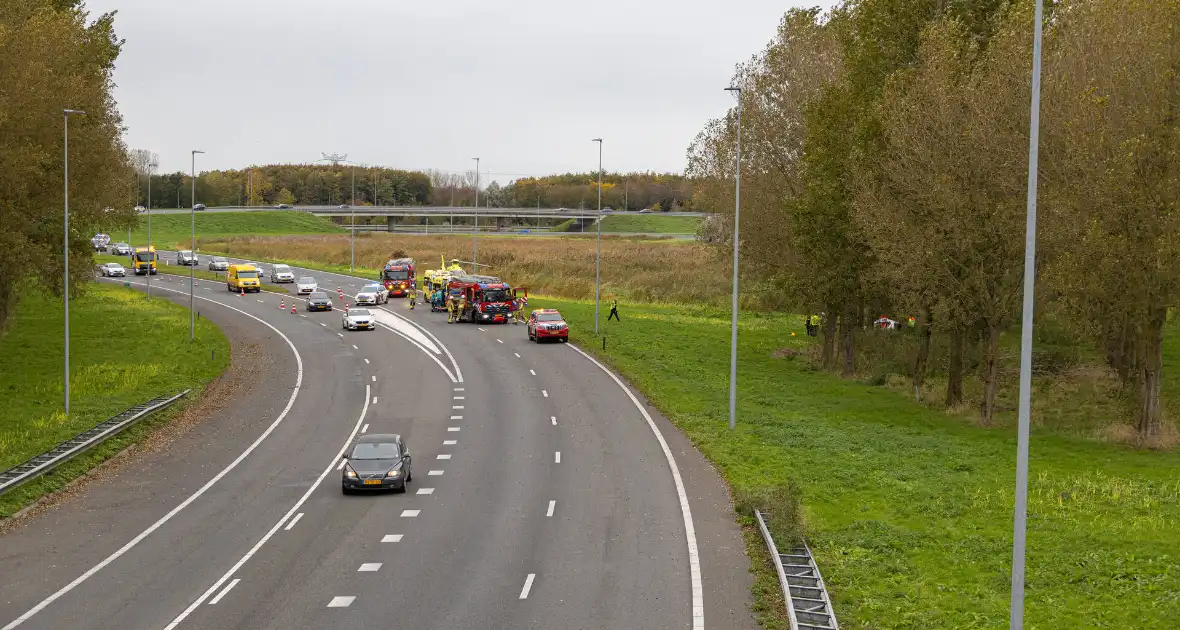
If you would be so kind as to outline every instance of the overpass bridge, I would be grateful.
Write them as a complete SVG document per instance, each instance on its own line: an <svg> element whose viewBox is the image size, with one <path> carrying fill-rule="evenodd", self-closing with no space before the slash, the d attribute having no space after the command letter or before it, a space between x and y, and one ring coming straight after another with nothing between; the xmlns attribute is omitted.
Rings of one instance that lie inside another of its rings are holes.
<svg viewBox="0 0 1180 630"><path fill-rule="evenodd" d="M592 221L601 215L594 209L546 208L504 208L437 206L357 206L353 207L329 206L295 206L288 211L303 211L317 216L332 217L450 217L464 218L476 216L491 219L505 218L518 219L575 219ZM206 208L205 213L273 211L280 209L269 206L225 206ZM189 213L190 209L152 209L150 214L166 214ZM601 216L649 214L636 211L624 212L605 213ZM674 216L706 216L703 212L675 212Z"/></svg>

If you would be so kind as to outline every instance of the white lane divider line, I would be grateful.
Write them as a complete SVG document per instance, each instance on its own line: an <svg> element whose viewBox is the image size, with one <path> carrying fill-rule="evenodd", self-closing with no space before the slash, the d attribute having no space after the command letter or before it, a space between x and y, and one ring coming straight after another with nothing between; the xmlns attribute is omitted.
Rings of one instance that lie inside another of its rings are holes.
<svg viewBox="0 0 1180 630"><path fill-rule="evenodd" d="M359 350L358 346L354 344L351 346L355 349L353 350Z"/></svg>
<svg viewBox="0 0 1180 630"><path fill-rule="evenodd" d="M347 461L342 459L339 464L336 468L337 471L342 470L347 462L345 462Z"/></svg>
<svg viewBox="0 0 1180 630"><path fill-rule="evenodd" d="M502 339L497 338L496 340L497 342L502 344L503 343Z"/></svg>
<svg viewBox="0 0 1180 630"><path fill-rule="evenodd" d="M296 524L304 515L304 513L300 512L284 527L284 531L290 531Z"/></svg>
<svg viewBox="0 0 1180 630"><path fill-rule="evenodd" d="M458 432L462 429L459 427L448 427L447 431L450 432Z"/></svg>
<svg viewBox="0 0 1180 630"><path fill-rule="evenodd" d="M461 410L465 408L463 405L454 405L453 404L452 409L458 410Z"/></svg>
<svg viewBox="0 0 1180 630"><path fill-rule="evenodd" d="M360 431L362 434L367 433L367 431L370 425L369 424L365 424ZM374 404L376 402L375 398L374 400Z"/></svg>
<svg viewBox="0 0 1180 630"><path fill-rule="evenodd" d="M386 534L382 539L381 543L396 542L400 542L404 536L401 534Z"/></svg>
<svg viewBox="0 0 1180 630"><path fill-rule="evenodd" d="M343 334L338 332L339 333L335 333L340 337L343 338Z"/></svg>
<svg viewBox="0 0 1180 630"><path fill-rule="evenodd" d="M549 397L547 390L542 390L543 396L547 398L548 397Z"/></svg>
<svg viewBox="0 0 1180 630"><path fill-rule="evenodd" d="M381 567L383 563L362 563L357 571L360 572L377 572Z"/></svg>
<svg viewBox="0 0 1180 630"><path fill-rule="evenodd" d="M459 392L464 392L466 388L462 387L456 387L455 386L454 391Z"/></svg>
<svg viewBox="0 0 1180 630"><path fill-rule="evenodd" d="M463 416L461 415L453 415L448 419L455 420L459 420L463 418Z"/></svg>
<svg viewBox="0 0 1180 630"><path fill-rule="evenodd" d="M370 360L366 358L364 360L366 364L369 364L370 362Z"/></svg>
<svg viewBox="0 0 1180 630"><path fill-rule="evenodd" d="M515 357L517 358L521 358L520 354L515 352L514 353Z"/></svg>
<svg viewBox="0 0 1180 630"><path fill-rule="evenodd" d="M530 369L529 371L531 375L536 376L536 373L534 369Z"/></svg>
<svg viewBox="0 0 1180 630"><path fill-rule="evenodd" d="M372 399L372 403L375 404L376 404L378 399L375 395Z"/></svg>
<svg viewBox="0 0 1180 630"><path fill-rule="evenodd" d="M550 500L548 504L548 508L547 510L546 517L552 517L554 512L556 500Z"/></svg>
<svg viewBox="0 0 1180 630"><path fill-rule="evenodd" d="M441 460L447 460L451 459L451 454L439 454L436 459Z"/></svg>
<svg viewBox="0 0 1180 630"><path fill-rule="evenodd" d="M457 440L444 440L442 445L457 445Z"/></svg>
<svg viewBox="0 0 1180 630"><path fill-rule="evenodd" d="M477 327L478 330L482 332L486 332L486 330L481 327Z"/></svg>
<svg viewBox="0 0 1180 630"><path fill-rule="evenodd" d="M454 396L453 399L456 400L465 400L465 396Z"/></svg>
<svg viewBox="0 0 1180 630"><path fill-rule="evenodd" d="M433 495L435 488L419 488L416 493L418 495Z"/></svg>
<svg viewBox="0 0 1180 630"><path fill-rule="evenodd" d="M217 595L209 602L209 605L215 605L231 590L241 581L235 578Z"/></svg>
<svg viewBox="0 0 1180 630"><path fill-rule="evenodd" d="M319 322L321 326L326 327L326 324L322 322Z"/></svg>
<svg viewBox="0 0 1180 630"><path fill-rule="evenodd" d="M428 476L439 476L443 475L444 471L442 470L431 470L428 472Z"/></svg>
<svg viewBox="0 0 1180 630"><path fill-rule="evenodd" d="M308 317L304 314L300 314L300 317L305 318L306 318Z"/></svg>
<svg viewBox="0 0 1180 630"><path fill-rule="evenodd" d="M556 426L557 422L556 423L556 418L555 416L551 416L551 422L552 426Z"/></svg>
<svg viewBox="0 0 1180 630"><path fill-rule="evenodd" d="M556 450L555 455L555 463L561 464L561 452Z"/></svg>
<svg viewBox="0 0 1180 630"><path fill-rule="evenodd" d="M518 599L527 599L528 596L535 578L535 574L530 573L526 578L522 589Z"/></svg>
<svg viewBox="0 0 1180 630"><path fill-rule="evenodd" d="M257 302L259 303L263 303L264 301L262 299L258 299Z"/></svg>
<svg viewBox="0 0 1180 630"><path fill-rule="evenodd" d="M413 510L407 509L402 511L400 517L411 518L416 517L420 514L421 510Z"/></svg>
<svg viewBox="0 0 1180 630"><path fill-rule="evenodd" d="M372 375L371 378L373 382L376 382L377 379L376 379L375 375Z"/></svg>
<svg viewBox="0 0 1180 630"><path fill-rule="evenodd" d="M347 608L353 603L356 598L355 596L335 596L327 605L328 608Z"/></svg>
<svg viewBox="0 0 1180 630"><path fill-rule="evenodd" d="M664 437L650 415L632 391L625 385L621 379L600 362L575 346L566 346L580 354L610 377L626 394L643 417L659 443L669 466L677 493L682 515L690 567L690 577L693 630L704 630L704 615L703 586L698 548L694 525L686 490L676 461Z"/></svg>

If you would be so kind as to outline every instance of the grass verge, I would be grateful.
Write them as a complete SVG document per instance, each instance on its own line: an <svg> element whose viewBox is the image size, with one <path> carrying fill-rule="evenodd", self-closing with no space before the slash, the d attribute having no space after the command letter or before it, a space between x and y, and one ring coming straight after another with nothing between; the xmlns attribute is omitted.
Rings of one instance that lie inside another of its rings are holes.
<svg viewBox="0 0 1180 630"><path fill-rule="evenodd" d="M36 455L134 405L154 397L192 388L189 400L197 399L206 384L224 372L229 362L229 343L218 328L206 320L197 320L197 342L190 344L188 310L163 299L147 300L141 292L105 284L87 286L85 293L71 300L71 415L62 414L63 312L61 302L34 291L24 292L6 332L0 339L0 353L8 366L0 375L0 389L7 403L6 414L0 417L0 469L6 469ZM184 401L156 415L57 470L0 496L0 518L9 516L46 493L58 490L102 461L136 441L183 409Z"/></svg>
<svg viewBox="0 0 1180 630"><path fill-rule="evenodd" d="M209 240L241 235L274 235L343 233L342 229L327 218L315 216L307 212L286 210L282 211L214 212L195 213L195 230L199 247ZM188 213L151 215L151 243L161 249L175 249L188 248L191 244L192 225L193 217ZM130 244L141 246L148 242L147 233L148 215L139 215L139 224L132 231ZM110 234L114 242L123 241L127 236L126 232L117 232Z"/></svg>
<svg viewBox="0 0 1180 630"><path fill-rule="evenodd" d="M529 307L560 307L574 330L573 340L620 371L674 422L716 466L739 498L794 484L802 504L801 521L831 592L843 628L999 628L1007 625L1013 506L1015 435L1011 428L983 429L890 391L813 371L804 357L810 344L799 316L749 314L741 320L737 429L728 430L728 313L705 307L622 305L622 322L604 322L607 344L577 333L593 329L593 302L536 298ZM1180 453L1143 451L1053 434L1043 427L1034 430L1031 453L1026 624L1030 628L1180 628L1180 492ZM773 628L777 589L759 569L761 539L746 535L756 577L755 610Z"/></svg>
<svg viewBox="0 0 1180 630"><path fill-rule="evenodd" d="M198 279L220 282L225 282L225 273L198 269L192 269L193 276ZM191 271L186 267L158 264L157 269L159 274L188 277ZM102 254L95 254L94 258L96 266L109 262L116 262L124 265L124 267L129 268L125 257ZM281 286L264 283L261 284L261 291L283 294L289 294L289 290ZM136 277L129 273L128 277Z"/></svg>
<svg viewBox="0 0 1180 630"><path fill-rule="evenodd" d="M695 234L700 225L702 219L698 217L687 217L668 214L617 215L606 216L602 222L602 232L607 233L666 234Z"/></svg>

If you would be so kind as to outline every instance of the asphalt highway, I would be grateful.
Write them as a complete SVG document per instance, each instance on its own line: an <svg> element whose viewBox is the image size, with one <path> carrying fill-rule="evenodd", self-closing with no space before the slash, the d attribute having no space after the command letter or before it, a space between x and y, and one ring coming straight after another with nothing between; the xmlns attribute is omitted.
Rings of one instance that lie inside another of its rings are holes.
<svg viewBox="0 0 1180 630"><path fill-rule="evenodd" d="M0 536L0 624L12 628L751 628L748 563L723 483L686 438L613 375L570 344L530 344L521 325L446 325L445 316L394 298L380 309L378 331L343 331L339 312L290 312L293 296L229 293L223 283L196 282L197 309L257 356L256 385L222 401L218 410L163 448L142 455L119 473ZM406 494L343 496L339 488L340 451L359 433L402 433L413 458L413 477ZM153 279L152 294L188 305L188 279L161 275ZM299 269L333 292L354 293L366 280Z"/></svg>

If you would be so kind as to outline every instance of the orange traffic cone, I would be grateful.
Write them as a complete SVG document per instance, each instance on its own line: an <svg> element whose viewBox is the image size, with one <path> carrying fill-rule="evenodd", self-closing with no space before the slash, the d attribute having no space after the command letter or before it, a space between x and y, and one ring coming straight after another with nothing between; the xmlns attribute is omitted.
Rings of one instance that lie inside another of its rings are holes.
<svg viewBox="0 0 1180 630"><path fill-rule="evenodd" d="M349 306L347 302L344 306L345 313L348 313L349 311Z"/></svg>
<svg viewBox="0 0 1180 630"><path fill-rule="evenodd" d="M285 310L285 298L281 300L280 304L280 308L281 310Z"/></svg>
<svg viewBox="0 0 1180 630"><path fill-rule="evenodd" d="M290 311L293 315L294 314L297 312L296 306L293 304Z"/></svg>
<svg viewBox="0 0 1180 630"><path fill-rule="evenodd" d="M244 297L244 289L242 289L241 288L239 296Z"/></svg>

